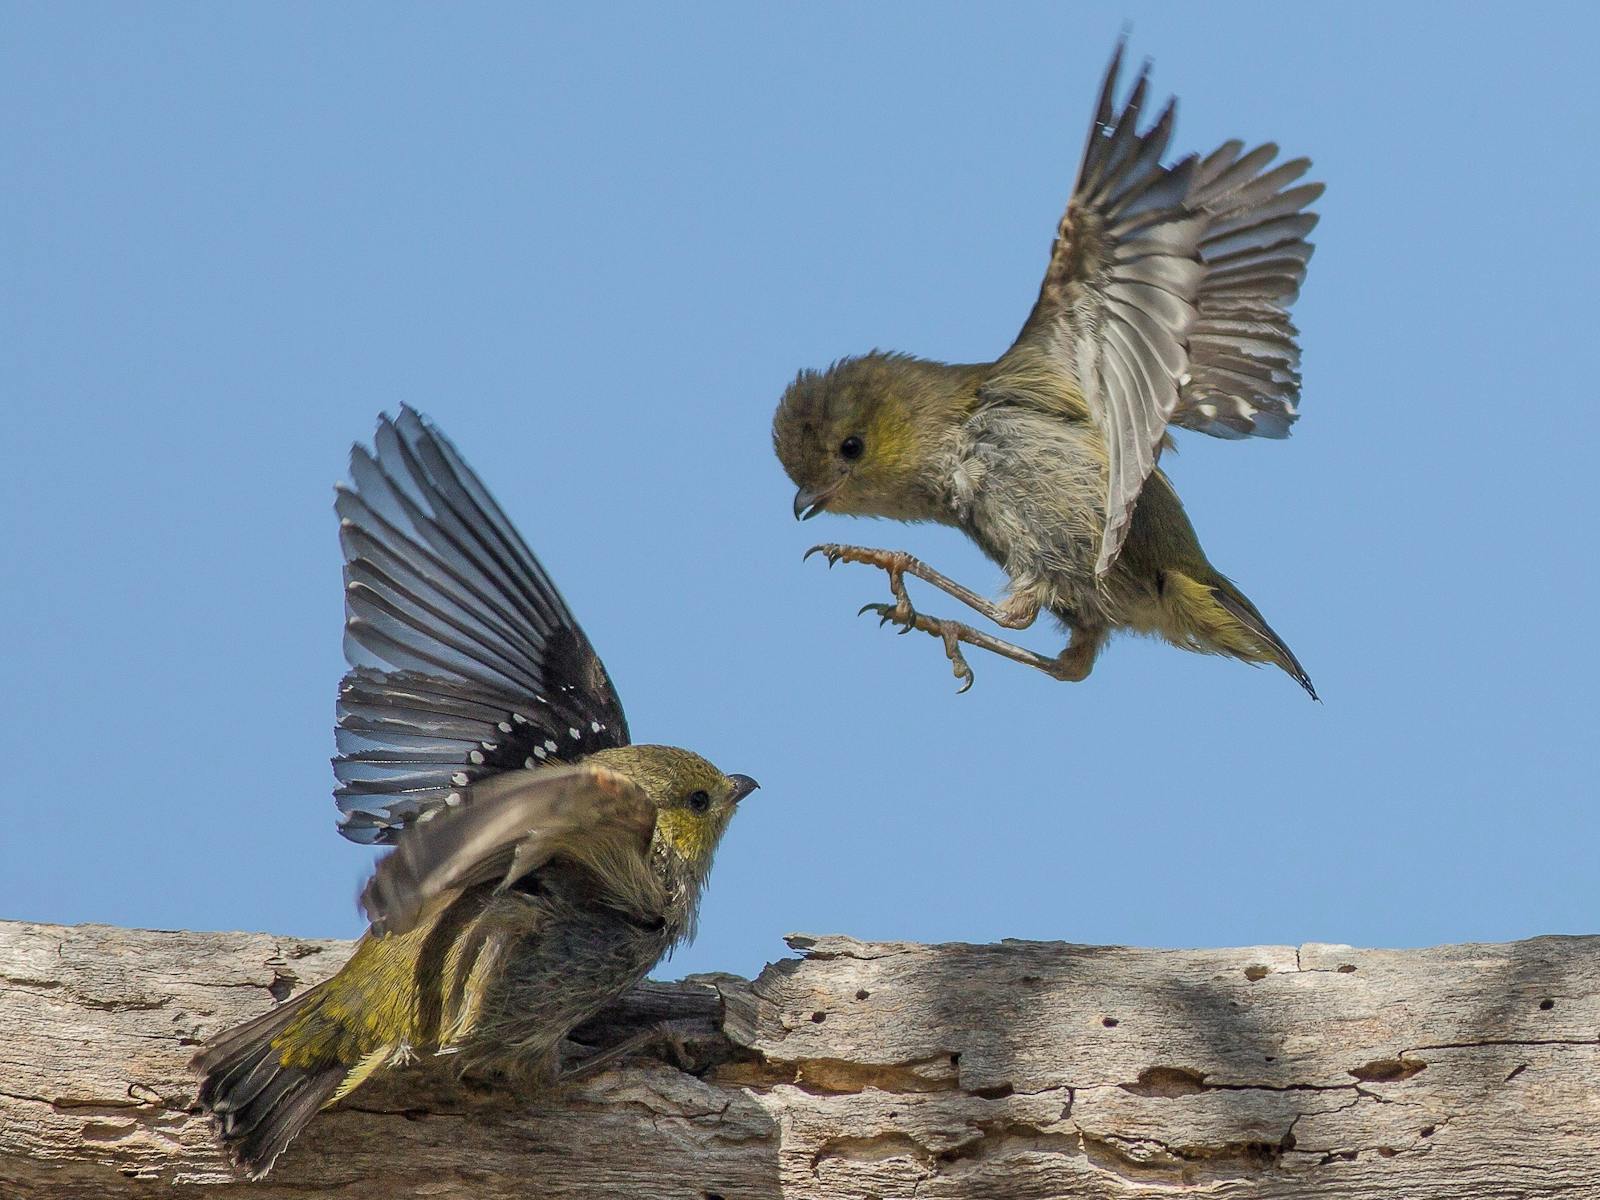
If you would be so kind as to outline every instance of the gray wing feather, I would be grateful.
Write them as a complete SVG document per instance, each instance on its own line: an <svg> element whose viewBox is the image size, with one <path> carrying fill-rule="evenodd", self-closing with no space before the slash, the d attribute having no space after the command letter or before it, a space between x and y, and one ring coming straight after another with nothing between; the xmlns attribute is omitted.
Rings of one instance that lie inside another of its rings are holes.
<svg viewBox="0 0 1600 1200"><path fill-rule="evenodd" d="M1267 169L1277 152L1270 144L1242 154L1243 143L1231 141L1203 159L1191 156L1163 166L1176 114L1170 100L1147 130L1138 129L1148 90L1148 63L1142 69L1120 109L1115 99L1123 49L1119 44L1104 80L1074 191L1059 228L1039 299L1010 355L1043 353L1071 376L1105 439L1108 466L1104 533L1095 571L1103 576L1119 553L1144 481L1153 470L1170 421L1222 437L1286 434L1298 392L1298 350L1285 311L1298 292L1312 248L1303 240L1317 219L1303 209L1321 193L1321 184L1290 187L1310 165L1301 159Z"/></svg>
<svg viewBox="0 0 1600 1200"><path fill-rule="evenodd" d="M1242 143L1233 140L1217 150L1203 163L1188 204L1206 215L1207 225L1197 251L1207 271L1195 294L1197 317L1189 332L1190 369L1172 423L1222 438L1286 437L1295 419L1300 388L1298 332L1287 314L1301 288L1314 247L1305 240L1318 221L1317 214L1304 211L1325 189L1320 183L1294 185L1311 166L1303 157L1266 169L1277 154L1277 146L1268 143L1241 156Z"/></svg>

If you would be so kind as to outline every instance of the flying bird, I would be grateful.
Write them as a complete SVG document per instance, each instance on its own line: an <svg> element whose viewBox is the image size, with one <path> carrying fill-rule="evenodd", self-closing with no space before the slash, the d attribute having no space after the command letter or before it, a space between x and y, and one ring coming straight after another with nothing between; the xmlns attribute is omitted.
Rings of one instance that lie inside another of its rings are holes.
<svg viewBox="0 0 1600 1200"><path fill-rule="evenodd" d="M1075 186L1060 220L1039 295L1014 344L993 362L954 364L877 351L800 373L782 397L772 426L776 453L794 484L796 517L828 513L944 523L964 531L1008 576L1007 595L995 603L905 553L829 543L807 552L887 570L894 603L865 606L885 621L940 638L964 692L974 678L961 646L980 647L1067 681L1085 680L1112 631L1153 634L1181 648L1280 667L1316 699L1312 682L1288 646L1239 587L1210 564L1171 482L1157 464L1175 426L1221 438L1286 437L1297 416L1300 352L1288 312L1304 280L1321 184L1300 182L1311 164L1302 157L1276 164L1277 146L1228 141L1210 153L1166 160L1176 105L1169 99L1148 122L1148 63L1119 105L1120 45L1105 76ZM924 580L1005 629L1025 629L1047 611L1071 633L1064 651L1045 656L958 621L933 618L914 609L904 581L907 575Z"/></svg>

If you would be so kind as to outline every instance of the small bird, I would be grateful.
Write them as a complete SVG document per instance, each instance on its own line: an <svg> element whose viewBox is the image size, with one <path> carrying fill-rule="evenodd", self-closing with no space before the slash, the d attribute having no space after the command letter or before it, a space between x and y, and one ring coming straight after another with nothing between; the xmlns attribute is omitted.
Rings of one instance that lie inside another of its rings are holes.
<svg viewBox="0 0 1600 1200"><path fill-rule="evenodd" d="M737 806L758 784L675 747L631 744L620 701L604 667L547 574L474 473L438 429L404 407L397 419L379 418L374 453L357 444L350 461L354 486L337 489L346 594L345 652L351 668L342 681L337 708L337 798L343 835L361 843L394 843L361 894L371 926L338 974L251 1021L211 1039L190 1065L200 1078L198 1097L233 1162L258 1179L319 1109L350 1093L374 1072L424 1053L456 1055L461 1068L535 1086L593 1070L636 1046L637 1039L576 1059L565 1035L639 980L665 953L693 936L699 900L717 846Z"/></svg>
<svg viewBox="0 0 1600 1200"><path fill-rule="evenodd" d="M964 692L974 678L960 645L981 647L1070 682L1086 678L1111 632L1121 629L1156 635L1184 649L1279 666L1316 699L1311 681L1293 654L1240 589L1209 564L1173 486L1156 465L1173 424L1223 438L1285 437L1297 415L1299 351L1287 312L1304 280L1320 183L1297 183L1311 164L1302 158L1271 166L1278 147L1229 141L1209 154L1162 163L1175 124L1173 100L1141 131L1148 88L1147 63L1120 109L1115 102L1123 48L1119 45L1104 79L1076 184L1059 226L1038 298L1015 343L994 363L950 364L877 351L799 375L782 397L772 427L776 453L797 489L793 510L801 520L822 512L944 523L963 530L1010 578L1007 598L995 604L904 553L825 543L807 552L886 569L895 603L867 605L880 619L940 637ZM907 574L925 580L1006 629L1024 629L1047 610L1071 632L1059 656L1042 655L955 621L933 619L914 610L903 581Z"/></svg>

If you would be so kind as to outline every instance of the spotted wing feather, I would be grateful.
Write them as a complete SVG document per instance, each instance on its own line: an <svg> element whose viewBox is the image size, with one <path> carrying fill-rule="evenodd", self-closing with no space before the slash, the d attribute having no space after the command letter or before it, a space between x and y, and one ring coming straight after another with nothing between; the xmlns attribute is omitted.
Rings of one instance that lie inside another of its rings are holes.
<svg viewBox="0 0 1600 1200"><path fill-rule="evenodd" d="M407 407L397 418L381 417L372 450L357 445L351 453L351 485L341 485L335 499L345 560L346 608L345 653L351 667L341 684L337 710L336 797L344 836L363 843L390 842L405 825L462 801L467 785L498 772L572 759L629 741L622 707L603 665L544 570L470 468L438 430Z"/></svg>

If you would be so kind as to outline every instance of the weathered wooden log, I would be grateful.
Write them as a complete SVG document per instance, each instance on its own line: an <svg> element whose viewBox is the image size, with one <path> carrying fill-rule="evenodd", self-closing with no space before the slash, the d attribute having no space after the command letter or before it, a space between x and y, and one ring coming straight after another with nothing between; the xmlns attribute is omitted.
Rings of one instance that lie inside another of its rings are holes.
<svg viewBox="0 0 1600 1200"><path fill-rule="evenodd" d="M0 1197L74 1198L192 1195L220 1186L271 1197L627 1197L631 1200L822 1200L1174 1196L1487 1198L1600 1196L1600 937L1551 937L1510 944L1385 951L1322 945L1179 951L1014 942L986 946L873 944L835 937L790 939L801 955L770 965L754 982L719 976L642 988L584 1036L600 1040L667 1016L683 1033L671 1061L639 1060L553 1097L531 1099L461 1082L427 1063L321 1114L260 1184L235 1181L210 1139L184 1065L203 1038L333 973L349 944L249 934L186 933L0 923Z"/></svg>

